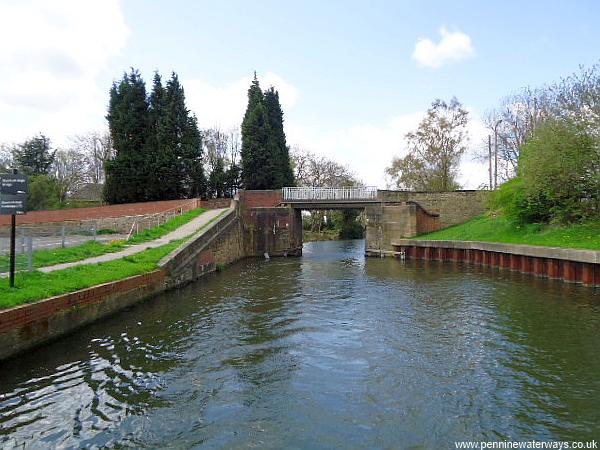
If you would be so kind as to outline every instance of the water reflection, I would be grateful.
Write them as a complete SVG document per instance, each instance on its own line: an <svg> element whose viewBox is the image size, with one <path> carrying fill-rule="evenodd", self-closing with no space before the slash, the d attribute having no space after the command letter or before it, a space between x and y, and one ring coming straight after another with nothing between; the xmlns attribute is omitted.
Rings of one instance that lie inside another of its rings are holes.
<svg viewBox="0 0 600 450"><path fill-rule="evenodd" d="M600 303L595 290L516 274L460 265L363 258L363 241L309 243L302 258L245 261L195 284L144 303L43 348L3 364L0 373L0 442L3 447L104 447L167 448L214 447L317 448L411 447L434 448L453 446L453 440L538 439L583 440L597 438L600 431L599 398Z"/></svg>

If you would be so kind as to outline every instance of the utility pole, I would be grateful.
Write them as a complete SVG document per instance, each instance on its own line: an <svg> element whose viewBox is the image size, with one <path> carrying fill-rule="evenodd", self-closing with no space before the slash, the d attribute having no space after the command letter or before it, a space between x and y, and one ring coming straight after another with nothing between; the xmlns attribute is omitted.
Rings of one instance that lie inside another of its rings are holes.
<svg viewBox="0 0 600 450"><path fill-rule="evenodd" d="M489 166L488 170L489 174L489 189L492 190L493 188L492 164L492 150L491 135L488 135L488 158Z"/></svg>
<svg viewBox="0 0 600 450"><path fill-rule="evenodd" d="M500 119L495 123L494 128L494 157L495 161L494 166L495 166L494 171L494 190L497 189L498 167L498 134L497 129L500 124L502 121L502 119Z"/></svg>

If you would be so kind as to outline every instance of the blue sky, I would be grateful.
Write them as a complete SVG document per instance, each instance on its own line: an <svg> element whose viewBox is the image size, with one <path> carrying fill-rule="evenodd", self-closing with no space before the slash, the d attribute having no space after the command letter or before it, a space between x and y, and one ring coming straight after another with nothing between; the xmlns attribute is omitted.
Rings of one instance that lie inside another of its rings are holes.
<svg viewBox="0 0 600 450"><path fill-rule="evenodd" d="M494 2L474 1L316 2L256 1L174 1L110 0L94 2L23 0L0 0L0 40L0 62L6 71L0 77L0 143L42 130L59 144L66 145L68 135L103 126L109 84L131 66L139 69L148 81L156 68L166 76L172 69L178 73L202 127L230 128L241 122L247 85L255 69L264 88L272 84L281 91L289 143L345 162L369 184L385 185L383 170L393 155L404 154L403 135L418 124L420 116L434 99L455 96L471 111L472 148L477 147L485 133L478 119L482 112L497 105L501 97L527 85L538 86L575 72L580 64L588 66L600 61L600 4L592 1L514 1ZM485 180L485 171L467 155L461 169L461 180L466 187L475 187Z"/></svg>

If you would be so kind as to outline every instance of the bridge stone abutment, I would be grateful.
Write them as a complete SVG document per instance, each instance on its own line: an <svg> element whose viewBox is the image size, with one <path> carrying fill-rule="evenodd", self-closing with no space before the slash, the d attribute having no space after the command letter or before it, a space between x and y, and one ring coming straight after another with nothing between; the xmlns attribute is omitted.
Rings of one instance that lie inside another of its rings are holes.
<svg viewBox="0 0 600 450"><path fill-rule="evenodd" d="M379 255L392 254L395 250L391 243L403 238L409 238L467 221L482 214L486 209L486 191L469 190L446 192L423 192L378 190L377 197L379 203L370 205L366 209L366 255Z"/></svg>

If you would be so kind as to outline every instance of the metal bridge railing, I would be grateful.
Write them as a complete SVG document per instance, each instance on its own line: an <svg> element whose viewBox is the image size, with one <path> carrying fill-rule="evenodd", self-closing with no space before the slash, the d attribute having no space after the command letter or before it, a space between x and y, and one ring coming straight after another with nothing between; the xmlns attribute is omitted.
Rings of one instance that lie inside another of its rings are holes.
<svg viewBox="0 0 600 450"><path fill-rule="evenodd" d="M282 187L283 201L305 201L331 200L329 201L374 200L377 198L377 187L369 187L328 188L310 187Z"/></svg>

